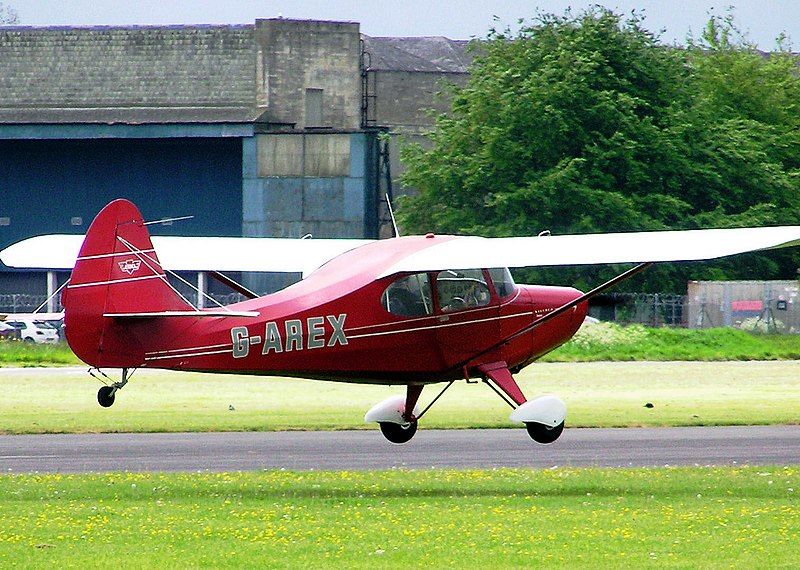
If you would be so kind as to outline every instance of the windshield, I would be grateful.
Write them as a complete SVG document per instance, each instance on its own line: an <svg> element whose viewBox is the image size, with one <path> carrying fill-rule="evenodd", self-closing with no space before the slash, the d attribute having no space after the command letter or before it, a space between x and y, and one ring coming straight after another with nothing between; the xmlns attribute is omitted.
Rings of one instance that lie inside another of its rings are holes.
<svg viewBox="0 0 800 570"><path fill-rule="evenodd" d="M491 268L489 272L498 296L502 299L509 296L515 292L515 284L512 276L508 268Z"/></svg>

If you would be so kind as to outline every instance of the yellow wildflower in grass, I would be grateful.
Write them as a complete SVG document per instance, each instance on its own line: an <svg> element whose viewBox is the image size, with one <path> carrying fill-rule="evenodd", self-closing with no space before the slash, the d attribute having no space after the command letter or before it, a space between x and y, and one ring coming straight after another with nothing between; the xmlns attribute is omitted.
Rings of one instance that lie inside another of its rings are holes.
<svg viewBox="0 0 800 570"><path fill-rule="evenodd" d="M12 562L25 566L56 565L208 566L221 567L251 566L253 560L270 560L288 568L324 563L326 567L358 567L384 565L485 567L520 567L534 559L558 565L589 566L623 560L626 565L639 566L665 560L686 565L700 560L735 566L792 563L791 545L799 543L800 511L789 488L800 488L798 468L679 468L673 469L442 470L362 472L277 472L210 474L115 474L66 477L40 475L0 477L0 567Z"/></svg>

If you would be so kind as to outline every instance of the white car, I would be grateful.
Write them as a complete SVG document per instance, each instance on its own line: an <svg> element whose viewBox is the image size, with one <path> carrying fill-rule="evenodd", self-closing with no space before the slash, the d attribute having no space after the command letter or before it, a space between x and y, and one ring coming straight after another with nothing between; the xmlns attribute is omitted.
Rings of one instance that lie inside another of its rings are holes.
<svg viewBox="0 0 800 570"><path fill-rule="evenodd" d="M58 330L46 321L38 320L28 320L16 319L9 317L4 321L6 325L9 325L18 331L19 339L28 342L56 344L59 340Z"/></svg>

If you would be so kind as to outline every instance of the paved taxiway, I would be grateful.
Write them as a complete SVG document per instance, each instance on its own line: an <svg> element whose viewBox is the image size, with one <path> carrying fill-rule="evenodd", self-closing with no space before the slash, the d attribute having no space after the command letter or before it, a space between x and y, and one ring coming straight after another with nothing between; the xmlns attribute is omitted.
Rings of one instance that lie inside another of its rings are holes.
<svg viewBox="0 0 800 570"><path fill-rule="evenodd" d="M448 467L459 468L583 466L658 466L671 465L800 464L800 426L762 426L758 427L722 427L595 429L567 429L555 445L543 446L533 443L523 429L471 430L420 430L410 443L400 446L390 444L376 431L230 433L40 435L0 436L0 472L194 471L198 470L225 471L271 469L325 470Z"/></svg>

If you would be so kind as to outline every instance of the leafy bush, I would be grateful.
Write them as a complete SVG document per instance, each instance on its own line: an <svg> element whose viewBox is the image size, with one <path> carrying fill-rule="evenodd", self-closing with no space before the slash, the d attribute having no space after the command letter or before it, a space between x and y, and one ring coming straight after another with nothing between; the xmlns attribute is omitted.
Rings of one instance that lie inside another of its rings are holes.
<svg viewBox="0 0 800 570"><path fill-rule="evenodd" d="M636 344L645 340L648 336L647 329L641 325L630 325L624 327L615 323L607 322L600 322L598 323L588 323L582 326L570 342L574 345L582 349L589 350L593 348Z"/></svg>

